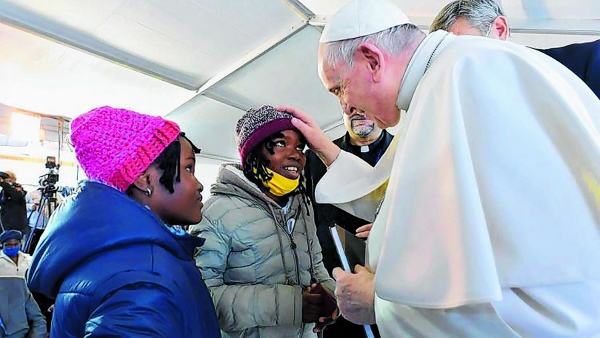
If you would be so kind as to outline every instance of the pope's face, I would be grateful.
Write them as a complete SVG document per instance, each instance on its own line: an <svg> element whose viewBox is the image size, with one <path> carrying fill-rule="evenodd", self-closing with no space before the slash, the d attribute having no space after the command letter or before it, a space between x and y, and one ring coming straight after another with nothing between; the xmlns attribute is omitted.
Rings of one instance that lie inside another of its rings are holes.
<svg viewBox="0 0 600 338"><path fill-rule="evenodd" d="M376 127L383 128L395 126L398 122L400 117L396 102L399 82L395 89L387 83L383 81L374 81L372 71L369 71L368 66L364 60L356 58L351 69L343 60L334 65L330 65L324 62L321 56L323 52L324 44L320 48L319 67L321 79L326 89L337 97L340 102L343 111L346 116L353 116L359 112L375 123Z"/></svg>

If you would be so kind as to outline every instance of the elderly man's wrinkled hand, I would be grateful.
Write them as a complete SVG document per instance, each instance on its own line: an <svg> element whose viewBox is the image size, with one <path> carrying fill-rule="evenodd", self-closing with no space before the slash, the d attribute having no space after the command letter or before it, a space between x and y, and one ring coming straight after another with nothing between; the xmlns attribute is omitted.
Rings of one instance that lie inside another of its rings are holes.
<svg viewBox="0 0 600 338"><path fill-rule="evenodd" d="M319 156L324 163L328 166L336 159L340 151L340 150L325 134L320 128L317 122L308 114L296 108L288 106L279 106L275 108L280 111L284 111L292 114L295 118L292 119L292 123L304 136L309 144L310 148Z"/></svg>
<svg viewBox="0 0 600 338"><path fill-rule="evenodd" d="M333 269L333 275L336 280L336 288L335 293L340 311L343 316L350 321L357 324L375 324L374 299L374 279L375 275L368 269L360 265L356 265L355 269L355 273L348 273L339 268Z"/></svg>
<svg viewBox="0 0 600 338"><path fill-rule="evenodd" d="M311 148L318 149L323 136L325 136L321 130L318 124L308 113L304 112L299 109L289 106L277 106L276 110L288 112L295 117L292 121L295 127L299 129L301 133L305 136L307 140L310 144Z"/></svg>

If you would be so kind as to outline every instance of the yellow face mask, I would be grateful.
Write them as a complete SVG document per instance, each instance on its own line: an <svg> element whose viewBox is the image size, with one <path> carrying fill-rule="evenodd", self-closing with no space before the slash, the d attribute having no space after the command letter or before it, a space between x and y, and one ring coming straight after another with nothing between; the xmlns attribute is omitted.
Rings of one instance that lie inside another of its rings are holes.
<svg viewBox="0 0 600 338"><path fill-rule="evenodd" d="M278 196L283 196L288 194L294 191L298 187L299 183L299 178L295 179L290 179L283 176L267 168L267 172L272 175L272 179L267 182L263 182L263 185L268 188L273 195Z"/></svg>

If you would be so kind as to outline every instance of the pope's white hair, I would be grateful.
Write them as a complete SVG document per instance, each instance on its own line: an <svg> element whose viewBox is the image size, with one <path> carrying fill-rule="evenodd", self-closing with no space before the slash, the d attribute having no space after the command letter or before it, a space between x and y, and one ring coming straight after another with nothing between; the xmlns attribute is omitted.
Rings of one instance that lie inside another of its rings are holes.
<svg viewBox="0 0 600 338"><path fill-rule="evenodd" d="M362 43L370 42L394 56L398 56L403 52L404 48L410 45L420 37L425 35L419 28L412 24L405 24L393 27L386 30L369 35L357 38L325 43L322 62L330 67L337 65L340 61L344 61L352 69L353 63L354 55Z"/></svg>

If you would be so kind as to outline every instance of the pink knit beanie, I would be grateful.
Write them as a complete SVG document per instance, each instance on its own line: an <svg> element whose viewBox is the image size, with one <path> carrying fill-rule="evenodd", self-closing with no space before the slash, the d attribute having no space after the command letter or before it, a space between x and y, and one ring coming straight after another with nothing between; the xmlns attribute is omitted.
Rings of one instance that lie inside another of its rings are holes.
<svg viewBox="0 0 600 338"><path fill-rule="evenodd" d="M174 141L180 133L180 128L176 123L166 120L161 117L155 117L128 110L105 106L94 109L74 119L71 123L71 142L74 147L76 158L89 179L96 180L111 186L123 192L145 171L170 143Z"/></svg>

